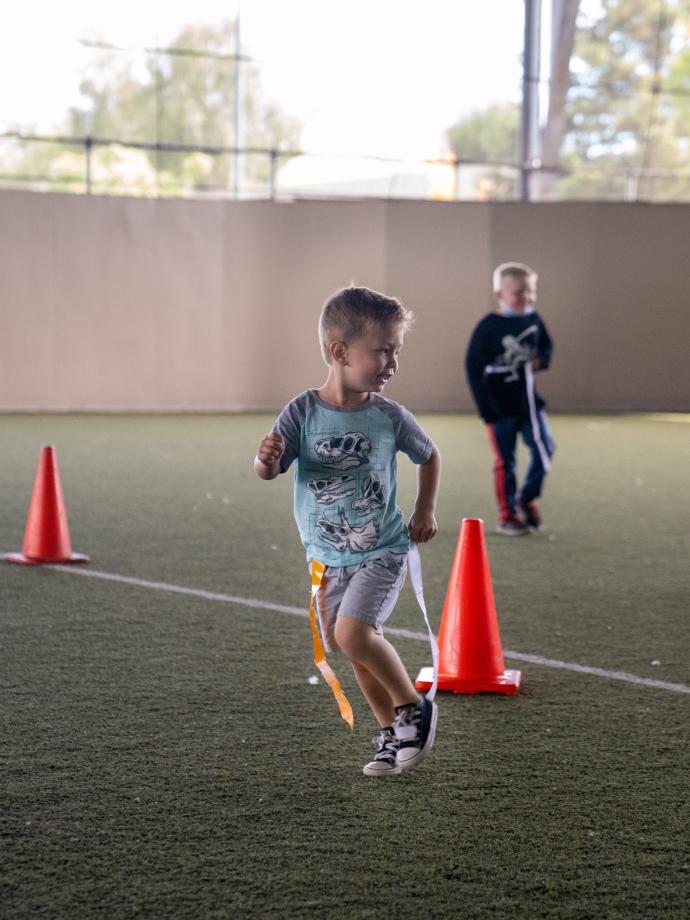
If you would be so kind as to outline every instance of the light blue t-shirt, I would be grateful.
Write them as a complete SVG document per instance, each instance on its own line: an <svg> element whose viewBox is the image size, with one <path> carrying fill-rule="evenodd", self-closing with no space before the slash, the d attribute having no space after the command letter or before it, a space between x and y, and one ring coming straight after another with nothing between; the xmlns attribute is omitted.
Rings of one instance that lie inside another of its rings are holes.
<svg viewBox="0 0 690 920"><path fill-rule="evenodd" d="M430 458L433 444L410 412L395 402L372 392L367 402L353 408L339 408L326 403L311 389L294 398L282 411L272 429L283 436L287 447L281 461L281 473L295 463L294 514L308 561L315 559L329 566L346 566L358 563L385 550L406 554L410 546L403 514L396 504L397 468L396 453L401 450L416 464L423 464Z"/></svg>

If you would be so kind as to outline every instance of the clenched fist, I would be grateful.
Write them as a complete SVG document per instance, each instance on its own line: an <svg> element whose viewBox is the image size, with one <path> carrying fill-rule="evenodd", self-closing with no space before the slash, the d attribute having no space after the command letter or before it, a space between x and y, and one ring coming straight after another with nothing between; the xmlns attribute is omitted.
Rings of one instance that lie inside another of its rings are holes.
<svg viewBox="0 0 690 920"><path fill-rule="evenodd" d="M411 540L418 544L430 541L437 534L437 523L433 511L427 510L416 510L413 514L408 524L408 532Z"/></svg>
<svg viewBox="0 0 690 920"><path fill-rule="evenodd" d="M256 460L264 467L264 471L255 462L255 468L258 474L263 478L273 478L279 473L279 462L285 450L285 442L283 437L277 432L271 432L262 439L257 450ZM270 475L262 475L267 472Z"/></svg>

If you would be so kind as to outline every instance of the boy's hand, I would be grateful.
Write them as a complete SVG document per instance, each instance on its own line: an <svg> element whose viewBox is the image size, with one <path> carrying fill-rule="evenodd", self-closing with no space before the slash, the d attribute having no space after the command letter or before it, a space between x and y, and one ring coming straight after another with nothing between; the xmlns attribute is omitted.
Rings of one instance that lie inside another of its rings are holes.
<svg viewBox="0 0 690 920"><path fill-rule="evenodd" d="M257 459L263 464L270 469L274 469L279 462L285 450L285 442L282 436L276 432L272 432L263 438L259 445L257 452Z"/></svg>
<svg viewBox="0 0 690 920"><path fill-rule="evenodd" d="M427 542L433 538L437 532L437 523L433 511L419 510L415 510L412 515L408 524L408 531L410 539L416 543L423 543Z"/></svg>
<svg viewBox="0 0 690 920"><path fill-rule="evenodd" d="M408 532L411 539L416 543L422 543L427 542L433 538L437 532L437 524L435 516L435 510L439 487L441 470L441 458L436 446L432 445L431 454L426 462L418 466L418 490L413 512L408 523Z"/></svg>

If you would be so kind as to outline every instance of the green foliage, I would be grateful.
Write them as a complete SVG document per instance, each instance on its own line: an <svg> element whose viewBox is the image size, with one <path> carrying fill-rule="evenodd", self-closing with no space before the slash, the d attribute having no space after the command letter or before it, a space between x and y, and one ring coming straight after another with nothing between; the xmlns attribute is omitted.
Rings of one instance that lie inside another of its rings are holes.
<svg viewBox="0 0 690 920"><path fill-rule="evenodd" d="M475 161L480 163L489 162L515 162L517 157L517 143L519 124L519 112L517 107L512 105L495 105L481 111L476 111L459 121L448 130L448 138L451 149L458 159Z"/></svg>
<svg viewBox="0 0 690 920"><path fill-rule="evenodd" d="M512 163L517 161L518 151L519 109L512 105L495 105L483 110L474 112L459 121L447 131L447 137L452 153L461 161L472 161L478 164L491 163ZM483 200L509 199L515 197L517 172L503 168L481 168L460 166L460 179L471 170L475 198Z"/></svg>
<svg viewBox="0 0 690 920"><path fill-rule="evenodd" d="M99 52L87 70L80 87L83 103L69 110L62 132L74 137L90 137L123 142L167 143L206 148L233 147L236 62L227 56L234 47L234 22L226 22L220 26L188 25L170 45L179 53L151 53ZM181 193L213 189L228 189L233 182L234 159L230 154L142 151L122 146L115 148L95 146L92 157L92 176L95 191L136 191L140 193ZM262 102L257 69L245 62L243 66L245 146L294 150L299 144L299 125L274 106ZM15 168L38 175L50 175L64 150L58 145L28 150ZM246 185L265 184L269 175L269 156L257 155L246 158ZM182 49L198 50L199 56L182 53Z"/></svg>

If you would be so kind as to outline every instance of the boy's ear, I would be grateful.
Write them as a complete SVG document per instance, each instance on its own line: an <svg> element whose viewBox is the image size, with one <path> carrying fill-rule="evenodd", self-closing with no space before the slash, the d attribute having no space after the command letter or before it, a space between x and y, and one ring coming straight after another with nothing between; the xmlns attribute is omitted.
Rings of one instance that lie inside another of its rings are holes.
<svg viewBox="0 0 690 920"><path fill-rule="evenodd" d="M329 350L332 360L340 364L347 364L347 343L340 341L330 343Z"/></svg>

